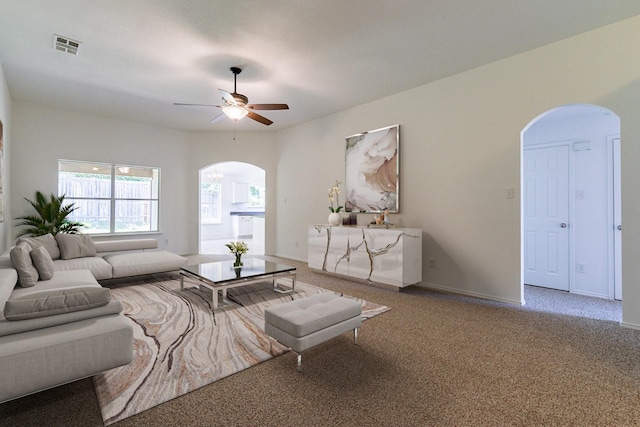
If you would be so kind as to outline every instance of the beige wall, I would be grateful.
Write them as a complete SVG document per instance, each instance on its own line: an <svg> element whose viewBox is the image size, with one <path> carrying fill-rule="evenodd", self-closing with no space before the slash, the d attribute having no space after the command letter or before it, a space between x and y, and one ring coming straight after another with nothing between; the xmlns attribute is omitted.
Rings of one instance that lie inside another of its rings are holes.
<svg viewBox="0 0 640 427"><path fill-rule="evenodd" d="M101 117L23 102L13 102L13 119L12 182L12 218L33 213L23 197L33 198L36 190L46 193L57 193L57 159L104 162L157 167L161 168L161 202L160 221L161 233L142 237L153 237L158 239L161 247L179 253L186 253L189 247L188 236L187 192L188 156L184 132L115 119ZM17 227L12 227L13 238L17 233Z"/></svg>
<svg viewBox="0 0 640 427"><path fill-rule="evenodd" d="M520 133L526 125L540 114L556 106L575 103L595 104L609 108L621 117L623 194L623 272L624 324L640 327L640 285L639 249L640 225L639 169L635 166L640 159L640 32L640 16L414 89L280 132L281 153L278 170L278 254L297 258L306 258L306 224L326 222L327 211L326 190L333 180L344 176L344 137L359 132L399 123L401 128L401 213L392 221L423 229L423 281L434 286L504 301L521 302L520 171ZM506 200L505 189L516 188L516 199ZM428 268L429 258L437 259L437 269Z"/></svg>
<svg viewBox="0 0 640 427"><path fill-rule="evenodd" d="M0 119L3 124L3 169L1 178L3 185L2 191L4 215L4 221L0 223L0 253L8 248L10 244L11 212L10 198L11 190L10 172L11 168L11 137L10 133L11 127L11 100L2 65L0 62Z"/></svg>
<svg viewBox="0 0 640 427"><path fill-rule="evenodd" d="M277 215L276 208L276 202L278 185L276 171L278 153L277 149L276 136L275 132L252 132L238 133L234 136L232 132L189 132L187 137L189 150L188 184L189 210L189 222L194 225L189 227L190 253L197 253L199 235L198 192L199 170L214 163L229 161L238 161L252 164L265 170L266 199L265 214L265 253L270 254L275 253L276 232L274 219Z"/></svg>

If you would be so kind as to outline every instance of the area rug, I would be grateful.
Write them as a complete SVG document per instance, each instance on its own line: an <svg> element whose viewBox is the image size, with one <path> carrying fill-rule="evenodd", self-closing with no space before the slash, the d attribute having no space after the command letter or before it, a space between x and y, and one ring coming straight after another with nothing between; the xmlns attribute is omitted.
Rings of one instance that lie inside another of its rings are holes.
<svg viewBox="0 0 640 427"><path fill-rule="evenodd" d="M274 293L270 281L231 289L227 292L230 304L211 313L211 291L203 287L199 290L193 282L185 282L185 289L181 290L179 276L174 274L154 277L124 286L112 287L112 297L123 303L125 316L132 322L134 330L134 359L132 363L94 376L94 384L104 423L109 425L286 352L288 348L270 339L264 332L264 311L267 307L310 295L330 291L297 281L294 292L286 294ZM362 318L366 319L387 311L388 307L359 299L362 304Z"/></svg>

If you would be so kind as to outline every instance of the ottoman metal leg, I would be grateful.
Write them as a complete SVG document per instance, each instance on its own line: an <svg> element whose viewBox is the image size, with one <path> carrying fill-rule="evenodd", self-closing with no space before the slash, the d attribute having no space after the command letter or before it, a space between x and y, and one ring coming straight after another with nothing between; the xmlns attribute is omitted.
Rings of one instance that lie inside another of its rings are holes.
<svg viewBox="0 0 640 427"><path fill-rule="evenodd" d="M358 328L354 328L354 344L357 344L358 332Z"/></svg>
<svg viewBox="0 0 640 427"><path fill-rule="evenodd" d="M302 364L302 354L300 353L296 353L297 355L297 363L296 368L298 371L301 370Z"/></svg>

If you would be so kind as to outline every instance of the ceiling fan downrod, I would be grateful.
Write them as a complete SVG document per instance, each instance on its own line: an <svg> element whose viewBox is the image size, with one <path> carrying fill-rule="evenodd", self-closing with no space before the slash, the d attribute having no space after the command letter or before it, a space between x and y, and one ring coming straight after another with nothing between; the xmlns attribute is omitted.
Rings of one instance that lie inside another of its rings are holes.
<svg viewBox="0 0 640 427"><path fill-rule="evenodd" d="M237 89L236 85L237 75L241 73L242 69L238 67L231 67L230 69L234 75L234 93L237 93Z"/></svg>

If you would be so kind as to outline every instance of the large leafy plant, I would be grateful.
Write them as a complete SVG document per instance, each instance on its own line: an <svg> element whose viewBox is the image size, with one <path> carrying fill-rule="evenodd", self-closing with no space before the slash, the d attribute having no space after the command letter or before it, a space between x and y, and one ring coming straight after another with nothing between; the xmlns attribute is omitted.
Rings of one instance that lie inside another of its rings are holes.
<svg viewBox="0 0 640 427"><path fill-rule="evenodd" d="M67 217L76 210L75 203L64 205L64 195L58 197L52 194L48 197L37 190L34 201L25 198L37 212L37 215L29 215L16 218L23 221L17 226L24 226L28 228L21 231L17 237L28 235L33 236L38 236L45 235L50 233L54 235L58 233L78 234L83 224L79 222L70 221Z"/></svg>

